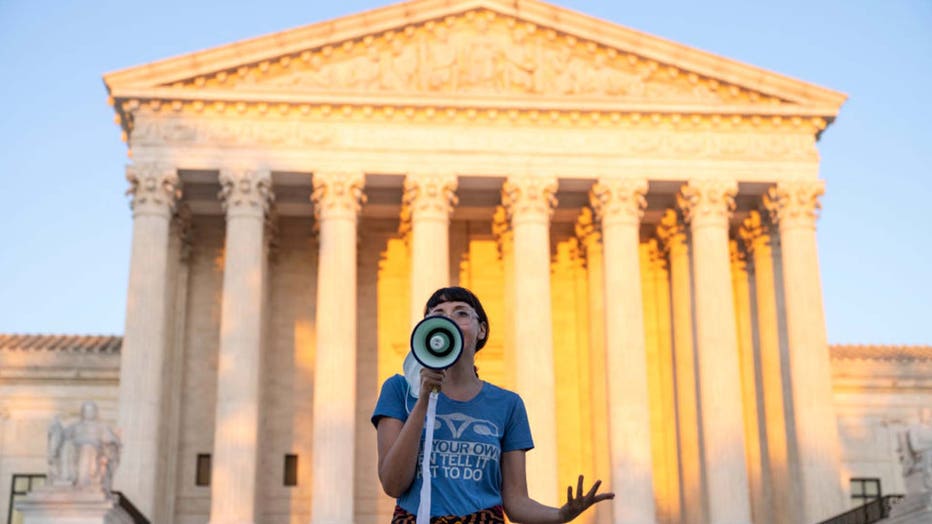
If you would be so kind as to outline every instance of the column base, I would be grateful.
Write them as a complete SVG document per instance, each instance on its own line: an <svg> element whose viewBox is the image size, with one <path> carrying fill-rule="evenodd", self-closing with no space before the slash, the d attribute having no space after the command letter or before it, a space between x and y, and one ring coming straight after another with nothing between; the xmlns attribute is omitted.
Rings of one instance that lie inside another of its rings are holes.
<svg viewBox="0 0 932 524"><path fill-rule="evenodd" d="M15 503L15 507L23 516L23 524L134 524L131 516L119 506L116 497L105 493L101 490L50 489L40 489L31 493L24 499Z"/></svg>

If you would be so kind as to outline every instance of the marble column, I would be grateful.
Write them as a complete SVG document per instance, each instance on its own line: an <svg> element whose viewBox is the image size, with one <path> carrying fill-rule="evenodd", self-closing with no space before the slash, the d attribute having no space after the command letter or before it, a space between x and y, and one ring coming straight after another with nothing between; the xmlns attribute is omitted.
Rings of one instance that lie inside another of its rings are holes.
<svg viewBox="0 0 932 524"><path fill-rule="evenodd" d="M272 199L270 171L261 169L238 168L220 170L221 197L226 214L226 231L217 377L217 396L212 466L210 524L240 524L256 522L256 496L262 331L265 274L265 221Z"/></svg>
<svg viewBox="0 0 932 524"><path fill-rule="evenodd" d="M442 287L448 286L450 282L449 239L450 216L457 201L455 193L457 182L456 175L408 175L404 182L403 206L402 213L403 228L410 228L410 239L411 267L410 278L412 327L424 317L424 305L433 292Z"/></svg>
<svg viewBox="0 0 932 524"><path fill-rule="evenodd" d="M185 400L183 385L184 380L186 328L188 313L188 291L190 276L190 261L192 249L193 215L188 204L180 204L172 222L172 229L169 253L170 280L173 284L172 294L170 302L172 308L169 333L172 338L170 342L169 361L165 367L168 378L166 384L168 391L164 399L167 405L163 412L164 442L161 455L165 463L163 500L152 519L154 521L170 520L168 516L174 515L178 497L174 495L176 491L179 465L183 461L180 451L182 434L182 413Z"/></svg>
<svg viewBox="0 0 932 524"><path fill-rule="evenodd" d="M323 172L314 174L312 199L319 232L319 248L317 290L316 347L313 394L313 451L312 462L313 480L311 490L311 524L352 524L354 520L354 454L356 409L357 233L358 215L366 197L363 193L364 177L362 173Z"/></svg>
<svg viewBox="0 0 932 524"><path fill-rule="evenodd" d="M510 225L507 211L504 206L497 206L494 213L492 223L492 233L496 240L499 257L502 262L504 277L504 325L502 326L505 373L507 386L515 390L517 381L516 375L518 366L515 345L515 314L514 257L513 232Z"/></svg>
<svg viewBox="0 0 932 524"><path fill-rule="evenodd" d="M676 423L679 453L681 510L684 524L701 524L705 522L700 443L699 438L698 397L693 329L692 284L687 230L675 211L667 208L657 228L657 235L668 256L671 292L671 312L673 328L674 366L676 389Z"/></svg>
<svg viewBox="0 0 932 524"><path fill-rule="evenodd" d="M779 308L775 276L772 224L756 210L752 210L739 228L739 234L751 258L755 295L756 324L760 370L760 391L763 408L761 414L764 439L766 443L765 470L770 492L772 522L800 522L800 517L797 513L797 505L793 502L790 475L783 379L780 349Z"/></svg>
<svg viewBox="0 0 932 524"><path fill-rule="evenodd" d="M630 523L643 524L656 522L654 501L649 403L643 303L639 257L639 234L640 222L646 203L647 181L643 179L601 179L591 190L590 202L602 226L604 265L605 335L608 387L612 481L613 490L620 495L613 504L613 516L615 524Z"/></svg>
<svg viewBox="0 0 932 524"><path fill-rule="evenodd" d="M160 422L165 394L165 368L168 349L172 338L167 328L170 322L169 291L173 286L168 282L170 230L171 220L180 194L180 183L174 168L157 164L132 164L127 167L126 177L130 184L131 206L133 214L133 232L125 327L121 356L119 391L119 421L124 447L121 467L117 469L114 487L121 491L150 519L157 518L164 503L161 496L165 487L159 485L165 465L161 457Z"/></svg>
<svg viewBox="0 0 932 524"><path fill-rule="evenodd" d="M652 287L654 291L656 343L656 354L657 369L653 372L658 381L659 392L655 409L660 412L661 438L655 442L661 447L662 453L654 455L663 457L664 468L663 481L663 497L658 497L658 512L667 515L669 522L681 522L682 516L677 438L676 431L676 411L674 361L673 351L669 261L657 238L652 238L648 243L649 264L653 278Z"/></svg>
<svg viewBox="0 0 932 524"><path fill-rule="evenodd" d="M605 340L604 279L602 241L601 230L591 207L583 207L575 226L575 232L583 249L588 279L589 340L590 344L590 399L593 416L593 434L592 449L595 473L598 479L602 479L606 491L612 491L611 482L612 470L610 461L609 430L607 423L609 419L607 388ZM595 514L593 521L597 524L609 524L612 520L611 504L599 504L594 508Z"/></svg>
<svg viewBox="0 0 932 524"><path fill-rule="evenodd" d="M502 189L503 203L512 226L514 261L514 304L516 314L514 320L517 392L523 396L534 436L535 448L528 456L527 465L529 495L546 504L556 505L561 496L557 476L556 408L550 280L550 218L556 203L555 194L557 187L557 178L542 176L513 176L508 178Z"/></svg>
<svg viewBox="0 0 932 524"><path fill-rule="evenodd" d="M747 254L738 240L730 240L729 245L731 260L731 274L735 308L741 384L747 467L752 517L755 524L769 524L771 519L769 479L765 476L763 468L765 447L759 414L761 405L757 373L758 368L752 310L752 289L750 282L753 269L749 267Z"/></svg>
<svg viewBox="0 0 932 524"><path fill-rule="evenodd" d="M744 452L745 447L741 383L735 378L740 376L736 321L729 264L729 218L734 207L734 197L737 192L737 182L716 180L692 180L679 193L679 203L692 234L696 347L702 451L707 514L709 524L747 524L751 521L748 478Z"/></svg>
<svg viewBox="0 0 932 524"><path fill-rule="evenodd" d="M817 522L841 512L846 506L841 480L840 446L832 394L830 361L825 324L815 229L820 196L824 193L824 183L819 180L799 180L779 183L765 195L765 205L779 228L785 296L789 371L793 416L792 427L798 455L799 492L802 498L801 522Z"/></svg>

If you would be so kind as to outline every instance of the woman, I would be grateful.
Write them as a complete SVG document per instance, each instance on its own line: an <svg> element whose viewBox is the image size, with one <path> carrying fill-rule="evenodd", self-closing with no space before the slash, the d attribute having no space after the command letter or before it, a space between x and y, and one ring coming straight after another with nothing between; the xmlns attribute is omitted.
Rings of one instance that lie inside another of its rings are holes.
<svg viewBox="0 0 932 524"><path fill-rule="evenodd" d="M464 287L449 287L435 291L426 304L425 315L443 315L455 321L463 332L463 351L456 363L445 370L422 369L419 395L414 397L404 376L395 375L385 382L371 420L378 430L378 474L384 491L398 500L392 524L413 524L418 509L421 481L419 456L429 395L436 388L440 388L431 467L432 495L431 518L446 517L446 521L469 523L504 522L504 513L512 522L549 524L569 522L595 503L614 498L614 493L598 493L599 480L585 493L580 475L575 492L568 486L566 504L558 508L542 505L528 496L524 454L534 447L524 405L519 395L480 380L475 367L475 355L488 341L489 328L487 316L477 297Z"/></svg>

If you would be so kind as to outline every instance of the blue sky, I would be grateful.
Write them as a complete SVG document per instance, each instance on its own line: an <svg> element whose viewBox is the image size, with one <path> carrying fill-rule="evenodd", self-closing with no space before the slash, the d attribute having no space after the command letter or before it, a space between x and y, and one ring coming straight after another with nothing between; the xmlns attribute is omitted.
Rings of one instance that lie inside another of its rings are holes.
<svg viewBox="0 0 932 524"><path fill-rule="evenodd" d="M333 2L263 0L126 2L104 1L0 0L0 100L4 100L0 131L0 333L122 334L131 230L124 169L127 159L101 77L103 73L381 6L383 2L356 0ZM932 344L932 230L926 206L932 204L932 8L930 0L788 0L784 2L563 0L560 5L697 48L847 93L850 98L821 140L822 176L828 182L818 234L829 341L835 343Z"/></svg>

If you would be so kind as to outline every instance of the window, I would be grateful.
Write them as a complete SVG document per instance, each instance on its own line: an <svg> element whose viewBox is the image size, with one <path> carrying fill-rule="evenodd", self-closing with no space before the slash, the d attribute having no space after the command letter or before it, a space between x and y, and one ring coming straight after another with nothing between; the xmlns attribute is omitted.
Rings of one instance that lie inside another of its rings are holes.
<svg viewBox="0 0 932 524"><path fill-rule="evenodd" d="M212 467L211 454L197 454L195 486L210 486L211 480L211 471Z"/></svg>
<svg viewBox="0 0 932 524"><path fill-rule="evenodd" d="M880 478L851 478L851 498L854 506L860 506L877 499L882 496Z"/></svg>
<svg viewBox="0 0 932 524"><path fill-rule="evenodd" d="M297 486L298 481L297 478L297 472L298 456L294 454L286 454L284 457L284 477L283 482L285 486Z"/></svg>
<svg viewBox="0 0 932 524"><path fill-rule="evenodd" d="M42 474L15 474L12 476L11 491L7 524L22 524L23 518L21 514L13 508L15 502L24 498L28 493L45 484L46 475Z"/></svg>

